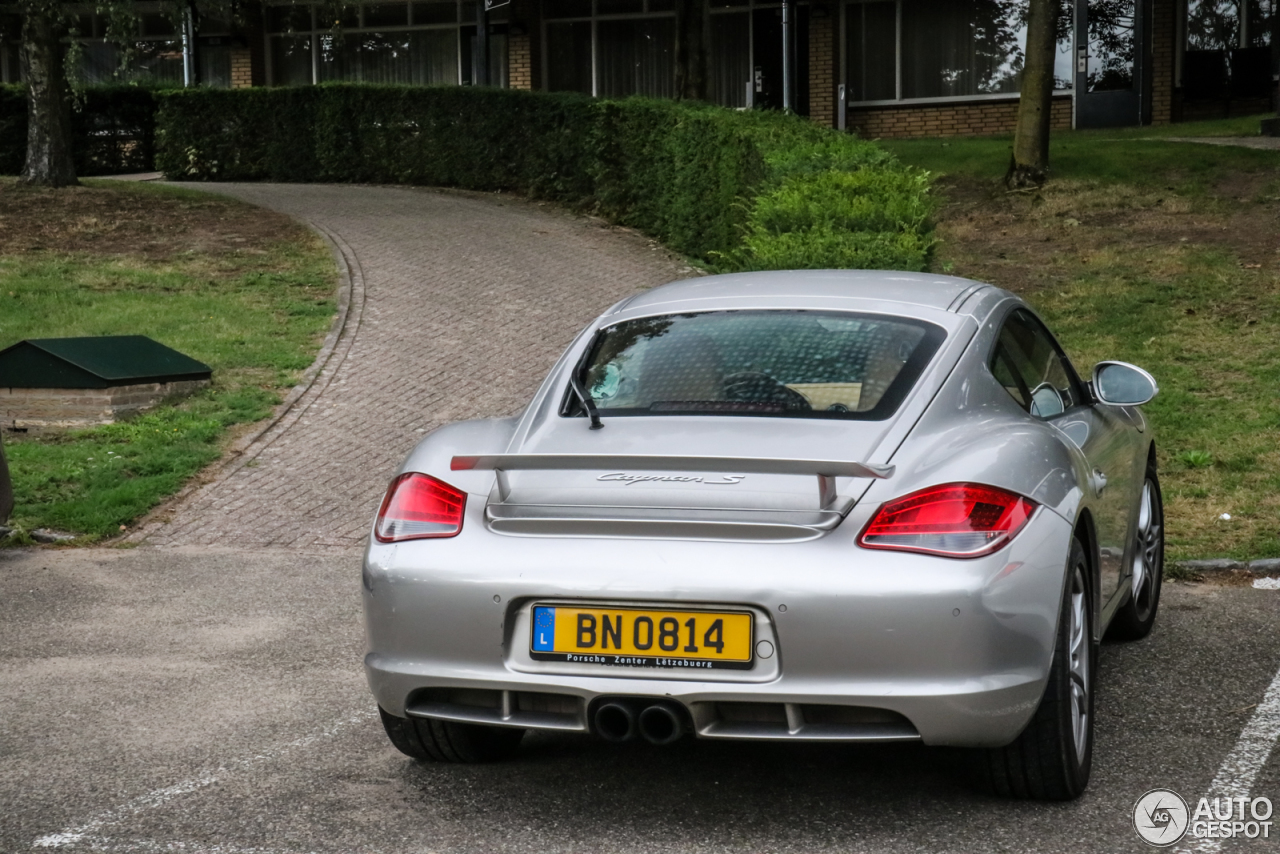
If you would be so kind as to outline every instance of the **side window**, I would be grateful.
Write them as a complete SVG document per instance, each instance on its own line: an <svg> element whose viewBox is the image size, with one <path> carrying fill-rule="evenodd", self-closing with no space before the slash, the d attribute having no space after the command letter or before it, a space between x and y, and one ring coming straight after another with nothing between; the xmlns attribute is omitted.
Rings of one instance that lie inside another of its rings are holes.
<svg viewBox="0 0 1280 854"><path fill-rule="evenodd" d="M1084 401L1070 368L1046 329L1028 312L1019 308L1007 318L992 355L991 370L997 380L1021 406L1031 414L1041 418L1051 418Z"/></svg>
<svg viewBox="0 0 1280 854"><path fill-rule="evenodd" d="M996 379L1017 402L1025 409L1030 409L1030 392L1014 367L1005 348L998 343L992 358L991 370Z"/></svg>

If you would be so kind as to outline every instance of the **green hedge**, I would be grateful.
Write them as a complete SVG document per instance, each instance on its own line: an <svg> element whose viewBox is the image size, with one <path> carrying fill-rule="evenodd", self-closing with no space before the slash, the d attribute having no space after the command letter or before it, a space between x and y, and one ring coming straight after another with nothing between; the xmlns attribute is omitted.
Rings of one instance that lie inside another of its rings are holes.
<svg viewBox="0 0 1280 854"><path fill-rule="evenodd" d="M578 95L484 88L329 85L291 89L187 90L159 94L157 168L176 180L402 183L513 191L596 211L612 220L647 232L672 248L724 270L834 267L924 269L931 246L929 175L901 164L877 145L819 127L798 117L647 99L597 100Z"/></svg>
<svg viewBox="0 0 1280 854"><path fill-rule="evenodd" d="M155 152L156 90L142 87L120 85L87 88L71 113L72 148L77 174L83 176L147 172L154 170ZM0 174L14 175L20 173L25 160L27 125L27 101L25 87L18 85L0 85Z"/></svg>

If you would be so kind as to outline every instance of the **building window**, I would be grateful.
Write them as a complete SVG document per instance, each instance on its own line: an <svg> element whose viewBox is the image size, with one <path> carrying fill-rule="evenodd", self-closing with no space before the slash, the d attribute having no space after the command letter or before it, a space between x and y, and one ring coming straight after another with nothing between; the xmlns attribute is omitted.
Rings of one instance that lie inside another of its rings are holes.
<svg viewBox="0 0 1280 854"><path fill-rule="evenodd" d="M847 91L850 102L881 102L1017 95L1024 62L1027 0L855 0L844 5L843 50ZM1061 21L1055 68L1055 89L1068 90L1072 85L1070 21Z"/></svg>
<svg viewBox="0 0 1280 854"><path fill-rule="evenodd" d="M1023 28L1018 9L1014 4L987 0L919 0L905 4L901 21L900 43L904 62L901 71L901 98L930 98L1018 92L1018 78L1023 64Z"/></svg>
<svg viewBox="0 0 1280 854"><path fill-rule="evenodd" d="M635 95L670 98L674 92L675 21L673 0L562 0L544 7L543 41L544 47L544 78L550 91L575 91L603 97L624 97Z"/></svg>
<svg viewBox="0 0 1280 854"><path fill-rule="evenodd" d="M1085 80L1088 92L1128 91L1134 88L1134 76L1136 11L1135 0L1111 0L1111 2L1091 4L1088 11L1088 66Z"/></svg>
<svg viewBox="0 0 1280 854"><path fill-rule="evenodd" d="M489 85L505 88L509 85L508 69L507 36L505 32L495 32L491 30L489 34ZM478 45L475 26L462 28L463 39L462 50L462 85L472 85L477 78ZM506 12L505 7L501 7L494 12Z"/></svg>
<svg viewBox="0 0 1280 854"><path fill-rule="evenodd" d="M479 76L474 65L477 56L474 0L420 0L406 3L379 3L348 7L339 20L329 21L322 18L324 7L301 4L269 6L267 16L270 85L293 86L332 81L414 85L468 85ZM505 8L490 16L490 23L496 30L489 33L489 80L492 85L507 86L507 53L505 32Z"/></svg>
<svg viewBox="0 0 1280 854"><path fill-rule="evenodd" d="M133 30L126 39L127 63L122 67L121 58L122 48L118 38L109 37L107 17L85 9L72 16L70 36L81 47L80 73L85 84L132 82L180 86L185 82L182 38L171 12L159 3L137 3ZM193 67L196 83L203 86L229 87L231 60L230 23L209 17L197 20ZM20 18L0 17L0 83L21 82L19 33Z"/></svg>
<svg viewBox="0 0 1280 854"><path fill-rule="evenodd" d="M546 77L548 90L578 92L590 95L594 90L592 67L592 23L588 21L576 21L566 22L556 21L547 23L545 27L545 39L547 62Z"/></svg>
<svg viewBox="0 0 1280 854"><path fill-rule="evenodd" d="M272 35L269 42L269 52L271 59L271 82L277 86L292 86L307 85L313 83L312 40L310 36Z"/></svg>
<svg viewBox="0 0 1280 854"><path fill-rule="evenodd" d="M92 85L120 82L141 82L182 86L184 82L184 62L181 36L171 16L156 9L149 11L144 5L136 21L136 34L127 41L127 59L123 66L121 60L122 46L115 38L109 38L107 16L87 13L76 16L71 38L79 43L81 51L80 69L84 82Z"/></svg>
<svg viewBox="0 0 1280 854"><path fill-rule="evenodd" d="M1183 28L1185 35L1180 73L1184 97L1190 100L1251 97L1266 97L1272 88L1270 47L1276 0L1187 0Z"/></svg>
<svg viewBox="0 0 1280 854"><path fill-rule="evenodd" d="M1276 0L1251 0L1248 7L1243 36L1244 47L1261 48L1270 48L1277 4Z"/></svg>
<svg viewBox="0 0 1280 854"><path fill-rule="evenodd" d="M617 98L640 94L652 97L672 97L674 93L674 17L644 20L602 20L597 23L597 49L599 53L597 91L601 96Z"/></svg>
<svg viewBox="0 0 1280 854"><path fill-rule="evenodd" d="M1238 49L1270 47L1273 16L1275 12L1276 0L1186 0L1185 49L1189 51L1228 51Z"/></svg>
<svg viewBox="0 0 1280 854"><path fill-rule="evenodd" d="M222 39L218 39L218 43L200 44L197 49L195 65L200 85L216 88L231 88L231 46Z"/></svg>
<svg viewBox="0 0 1280 854"><path fill-rule="evenodd" d="M713 103L734 108L746 108L750 102L747 90L752 84L751 20L749 12L733 11L713 14L710 19L710 41L711 63L710 96Z"/></svg>
<svg viewBox="0 0 1280 854"><path fill-rule="evenodd" d="M776 0L710 0L710 60L709 99L720 105L735 108L781 109L785 98L782 84L785 78L784 67L782 4ZM801 115L808 115L809 26L811 5L806 2L794 0L791 4L790 49L792 106ZM828 14L824 3L821 14Z"/></svg>
<svg viewBox="0 0 1280 854"><path fill-rule="evenodd" d="M899 8L897 2L869 2L850 5L846 10L846 43L847 59L846 92L849 101L870 101L893 100L898 98L898 18Z"/></svg>
<svg viewBox="0 0 1280 854"><path fill-rule="evenodd" d="M1271 47L1271 20L1275 12L1276 0L1187 0L1187 50L1233 50L1245 47Z"/></svg>
<svg viewBox="0 0 1280 854"><path fill-rule="evenodd" d="M21 29L21 20L18 15L0 13L0 83L20 83L20 73L18 55L20 46L19 37Z"/></svg>
<svg viewBox="0 0 1280 854"><path fill-rule="evenodd" d="M0 45L0 82L9 83L18 83L21 79L19 56L19 43L15 41L2 41Z"/></svg>
<svg viewBox="0 0 1280 854"><path fill-rule="evenodd" d="M1186 47L1188 51L1225 50L1241 47L1242 31L1239 4L1234 0L1187 0Z"/></svg>

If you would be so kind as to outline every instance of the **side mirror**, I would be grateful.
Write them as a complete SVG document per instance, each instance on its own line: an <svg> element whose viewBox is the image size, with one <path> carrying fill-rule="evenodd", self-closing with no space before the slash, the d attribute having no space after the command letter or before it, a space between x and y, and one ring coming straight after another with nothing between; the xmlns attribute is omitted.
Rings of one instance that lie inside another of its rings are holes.
<svg viewBox="0 0 1280 854"><path fill-rule="evenodd" d="M1146 404L1158 394L1159 388L1154 378L1146 371L1136 366L1124 362L1104 361L1094 367L1092 385L1095 397L1101 402L1106 404L1126 406L1136 406Z"/></svg>

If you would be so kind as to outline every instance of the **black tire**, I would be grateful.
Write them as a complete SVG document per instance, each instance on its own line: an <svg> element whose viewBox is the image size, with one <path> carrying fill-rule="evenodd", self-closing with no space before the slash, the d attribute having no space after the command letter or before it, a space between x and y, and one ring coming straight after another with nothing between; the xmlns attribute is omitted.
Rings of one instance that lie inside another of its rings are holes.
<svg viewBox="0 0 1280 854"><path fill-rule="evenodd" d="M411 720L391 715L379 706L380 717L386 733L393 745L402 753L414 759L421 761L427 761L429 757L424 749Z"/></svg>
<svg viewBox="0 0 1280 854"><path fill-rule="evenodd" d="M1131 641L1146 638L1155 623L1162 587L1164 547L1164 523L1162 497L1155 466L1148 464L1136 528L1133 563L1131 567L1131 593L1129 599L1116 613L1107 633L1109 639Z"/></svg>
<svg viewBox="0 0 1280 854"><path fill-rule="evenodd" d="M509 758L515 754L525 733L524 729L458 723L415 718L411 719L395 717L378 707L384 728L393 745L404 754L418 761L429 761L463 763L480 763L498 761Z"/></svg>
<svg viewBox="0 0 1280 854"><path fill-rule="evenodd" d="M1005 747L976 751L972 758L979 786L1003 797L1049 801L1073 800L1083 794L1090 777L1093 742L1094 705L1093 676L1096 672L1096 646L1092 639L1092 600L1088 582L1090 577L1085 549L1077 539L1073 541L1069 566L1069 582L1062 605L1053 660L1047 684L1039 706L1028 726L1013 743ZM1084 686L1083 697L1072 689L1082 679ZM1076 711L1085 716L1077 727Z"/></svg>

